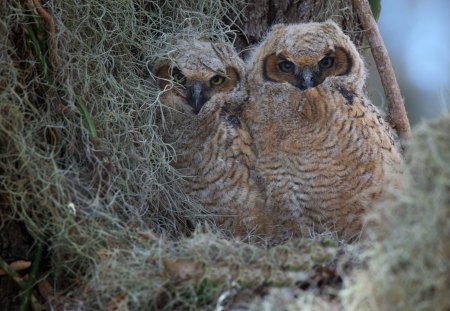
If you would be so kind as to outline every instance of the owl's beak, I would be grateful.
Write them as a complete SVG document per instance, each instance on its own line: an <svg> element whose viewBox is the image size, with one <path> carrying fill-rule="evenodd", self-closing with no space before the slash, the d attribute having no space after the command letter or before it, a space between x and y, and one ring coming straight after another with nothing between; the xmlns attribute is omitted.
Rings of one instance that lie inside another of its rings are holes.
<svg viewBox="0 0 450 311"><path fill-rule="evenodd" d="M188 104L192 107L195 114L198 114L204 104L207 100L208 99L204 97L202 90L202 86L200 81L194 81L194 83L191 88L190 92L188 96Z"/></svg>
<svg viewBox="0 0 450 311"><path fill-rule="evenodd" d="M301 72L300 76L299 74L300 81L299 86L301 89L306 89L310 88L314 86L314 78L312 69L309 66L305 66Z"/></svg>

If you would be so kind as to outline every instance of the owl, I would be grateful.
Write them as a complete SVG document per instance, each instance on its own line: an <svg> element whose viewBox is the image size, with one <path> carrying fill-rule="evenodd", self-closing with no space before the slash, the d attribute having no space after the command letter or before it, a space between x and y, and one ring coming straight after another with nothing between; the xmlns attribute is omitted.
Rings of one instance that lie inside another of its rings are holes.
<svg viewBox="0 0 450 311"><path fill-rule="evenodd" d="M355 46L336 24L331 22L284 25L276 25L255 49L247 62L249 93L250 97L244 108L243 119L248 126L255 145L257 158L256 168L264 180L266 192L268 213L276 214L285 236L295 235L308 236L325 232L332 232L340 239L352 241L359 236L362 226L362 216L382 195L383 184L394 174L402 160L395 136L377 109L364 94L366 74L363 61Z"/></svg>
<svg viewBox="0 0 450 311"><path fill-rule="evenodd" d="M241 119L242 105L248 98L245 80L245 65L231 46L224 43L215 43L199 40L179 40L174 50L163 60L158 61L155 65L153 71L160 89L160 101L164 107L164 120L162 135L164 140L172 145L176 152L176 160L172 165L184 176L180 183L183 191L213 215L217 225L232 235L241 237L253 234L268 235L270 229L269 218L264 212L265 202L265 194L254 168L256 161L252 139L245 124Z"/></svg>

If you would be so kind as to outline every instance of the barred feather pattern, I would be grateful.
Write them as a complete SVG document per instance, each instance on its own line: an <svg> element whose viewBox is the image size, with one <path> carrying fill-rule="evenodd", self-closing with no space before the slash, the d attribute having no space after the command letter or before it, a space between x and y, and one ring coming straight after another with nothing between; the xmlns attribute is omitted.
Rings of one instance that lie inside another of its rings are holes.
<svg viewBox="0 0 450 311"><path fill-rule="evenodd" d="M334 24L329 22L321 33L322 24L306 24L306 31L301 25L277 26L257 50L249 65L250 101L245 107L244 120L248 125L256 147L257 161L256 168L261 174L265 183L268 211L279 219L278 225L286 237L293 235L309 236L327 231L333 232L340 239L352 241L359 237L363 223L362 219L367 210L382 197L384 184L401 173L402 158L397 140L390 127L378 110L366 97L362 89L365 76L361 59L353 45ZM329 52L323 47L332 42L333 36L340 37L339 47L332 47L336 51L341 48L353 58L344 65L353 64L347 74L339 76L329 76L316 86L305 89L300 88L283 73L276 72L278 67L270 67L265 60L274 52L289 58L292 63L302 69L305 53L293 54L305 44L309 52L307 59L313 64L315 52L319 61ZM321 39L327 43L315 50L311 44ZM281 47L295 41L298 46ZM296 35L303 39L294 40ZM309 33L312 41L307 41ZM288 35L294 37L283 40Z"/></svg>
<svg viewBox="0 0 450 311"><path fill-rule="evenodd" d="M185 119L178 124L179 131L175 132L176 140L173 144L177 153L177 159L174 165L185 177L182 181L183 189L194 199L215 215L215 223L227 231L238 236L245 236L253 232L258 235L267 235L270 228L265 210L265 195L263 189L258 184L254 169L256 159L253 147L253 142L245 125L240 121L239 113L220 103L213 107L201 111L197 118Z"/></svg>
<svg viewBox="0 0 450 311"><path fill-rule="evenodd" d="M164 106L162 116L165 120L160 127L164 140L175 148L176 158L172 165L184 176L180 181L181 189L194 201L204 207L218 226L231 235L243 238L266 236L271 236L271 220L265 212L265 193L262 184L255 171L256 158L252 139L245 123L241 120L242 106L248 99L245 81L245 66L233 48L223 43L214 44L210 42L195 40L191 41L181 40L169 61L163 60L157 63L154 69L155 75L160 77L161 102Z"/></svg>

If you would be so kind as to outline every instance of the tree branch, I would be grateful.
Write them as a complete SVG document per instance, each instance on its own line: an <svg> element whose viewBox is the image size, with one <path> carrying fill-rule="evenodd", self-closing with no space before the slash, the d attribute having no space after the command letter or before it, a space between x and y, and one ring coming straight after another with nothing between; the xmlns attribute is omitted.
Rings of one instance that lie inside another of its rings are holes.
<svg viewBox="0 0 450 311"><path fill-rule="evenodd" d="M389 121L396 130L401 140L404 141L411 136L411 129L404 105L403 99L396 78L387 50L384 44L376 22L372 14L370 6L367 0L353 0L353 5L358 15L362 25L366 31L366 35L369 42L370 46L385 92L388 104L389 116Z"/></svg>

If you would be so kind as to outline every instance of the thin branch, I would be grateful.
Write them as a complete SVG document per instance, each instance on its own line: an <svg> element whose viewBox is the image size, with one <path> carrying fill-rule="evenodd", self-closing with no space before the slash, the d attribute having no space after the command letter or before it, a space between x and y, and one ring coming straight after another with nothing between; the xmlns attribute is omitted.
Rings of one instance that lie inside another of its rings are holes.
<svg viewBox="0 0 450 311"><path fill-rule="evenodd" d="M407 140L411 135L411 130L404 104L395 74L386 48L384 44L376 22L372 14L370 6L367 0L353 0L353 5L358 15L362 25L366 31L366 35L370 45L371 49L385 92L388 104L389 116L389 120L392 125L396 129L399 136L402 141Z"/></svg>
<svg viewBox="0 0 450 311"><path fill-rule="evenodd" d="M36 9L39 14L46 22L49 26L49 30L50 34L51 37L55 37L56 33L56 26L55 22L53 18L42 6L42 5L39 0L33 0L33 3Z"/></svg>

